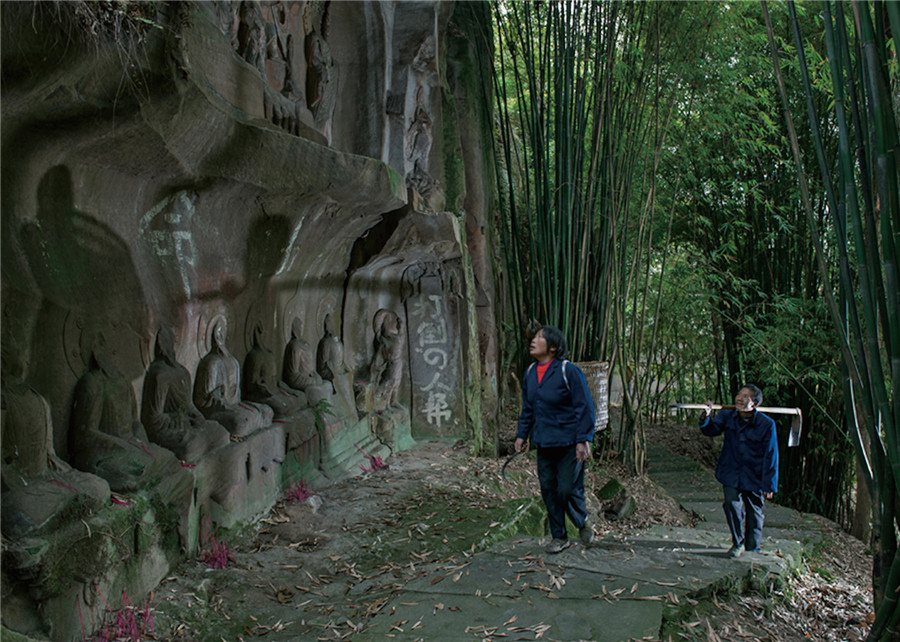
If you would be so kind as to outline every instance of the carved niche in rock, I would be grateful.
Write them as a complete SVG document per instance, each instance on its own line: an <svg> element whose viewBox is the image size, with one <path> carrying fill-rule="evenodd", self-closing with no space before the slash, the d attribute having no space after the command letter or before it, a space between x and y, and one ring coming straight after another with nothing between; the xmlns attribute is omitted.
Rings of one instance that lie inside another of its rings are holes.
<svg viewBox="0 0 900 642"><path fill-rule="evenodd" d="M307 397L304 392L292 388L283 383L280 379L274 353L262 343L262 327L258 324L253 330L253 345L245 358L243 384L243 394L245 399L270 406L276 418L285 418L293 415L308 405Z"/></svg>
<svg viewBox="0 0 900 642"><path fill-rule="evenodd" d="M141 419L150 440L170 450L180 459L187 462L195 462L208 452L229 442L229 433L221 424L206 419L193 403L191 379L188 370L176 361L174 332L164 324L158 331L155 348L155 357L145 374L141 414Z"/></svg>
<svg viewBox="0 0 900 642"><path fill-rule="evenodd" d="M227 321L224 316L218 315L210 322L207 342L209 350L199 363L195 379L193 396L194 404L206 418L221 423L234 437L245 437L255 431L271 424L273 417L273 410L270 406L248 400L241 401L240 390L240 366L238 361L228 350L226 345Z"/></svg>

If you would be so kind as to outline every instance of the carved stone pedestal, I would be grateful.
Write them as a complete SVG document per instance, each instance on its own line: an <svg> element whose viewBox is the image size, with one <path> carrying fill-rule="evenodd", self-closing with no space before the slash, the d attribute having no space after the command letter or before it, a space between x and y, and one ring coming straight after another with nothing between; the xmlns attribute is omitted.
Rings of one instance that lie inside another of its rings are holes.
<svg viewBox="0 0 900 642"><path fill-rule="evenodd" d="M356 475L371 468L370 457L387 458L391 450L377 439L370 428L368 417L351 423L345 419L326 425L322 440L322 455L321 470L328 479L333 480Z"/></svg>
<svg viewBox="0 0 900 642"><path fill-rule="evenodd" d="M29 480L27 485L17 489L4 491L2 498L2 531L4 536L15 539L57 528L107 504L110 497L110 490L106 481L94 475L74 470L55 475L50 471Z"/></svg>
<svg viewBox="0 0 900 642"><path fill-rule="evenodd" d="M111 501L108 489L103 503L96 502L85 492L79 495L64 487L55 485L59 493L67 493L76 499L53 519L24 536L9 541L3 556L3 585L11 587L16 599L3 601L3 624L19 631L33 631L43 640L43 630L52 641L82 639L82 631L97 630L110 609L115 610L120 606L123 593L135 602L152 591L184 554L179 534L185 530L187 509L182 508L190 505L193 485L191 474L179 467L147 489ZM85 481L92 479L105 486L106 482L88 473L78 473L74 481L83 492ZM52 506L51 495L40 495L46 507Z"/></svg>
<svg viewBox="0 0 900 642"><path fill-rule="evenodd" d="M416 444L411 434L411 423L409 411L402 407L393 406L370 415L370 420L374 433L380 442L390 448L392 453L411 448Z"/></svg>
<svg viewBox="0 0 900 642"><path fill-rule="evenodd" d="M200 519L207 517L220 528L228 529L269 509L275 502L280 492L280 468L285 456L285 442L283 424L275 423L248 436L244 441L232 442L213 451L202 458L192 470L195 478L195 500Z"/></svg>
<svg viewBox="0 0 900 642"><path fill-rule="evenodd" d="M322 476L320 469L322 454L322 440L316 424L316 412L311 408L306 408L290 419L276 420L276 423L281 423L284 432L285 460L282 472L282 485L286 488L295 483L304 482L308 488L316 488L327 482Z"/></svg>

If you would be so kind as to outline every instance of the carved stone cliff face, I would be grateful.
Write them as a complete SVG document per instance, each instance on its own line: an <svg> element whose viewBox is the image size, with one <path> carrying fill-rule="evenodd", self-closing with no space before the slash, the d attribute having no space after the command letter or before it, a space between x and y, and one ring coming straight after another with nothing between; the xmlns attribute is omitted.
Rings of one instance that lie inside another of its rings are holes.
<svg viewBox="0 0 900 642"><path fill-rule="evenodd" d="M156 330L165 322L175 329L178 360L193 374L203 354L206 324L220 313L230 318L228 349L241 361L252 345L251 329L260 324L266 342L279 356L290 337L291 321L299 315L311 346L321 340L323 316L333 311L350 373L373 358L372 316L383 307L403 317L409 356L398 397L413 413L413 431L422 434L480 434L481 416L467 408L467 395L481 394L483 375L490 381L495 366L492 288L485 232L491 181L483 164L449 172L446 158L480 159L486 152L484 97L455 84L470 72L476 37L463 37L457 19L473 20L480 10L464 2L175 2L160 13L138 15L111 41L88 36L92 16L102 34L104 23L72 3L61 14L35 3L3 4L2 257L3 343L25 366L25 379L50 401L58 454L67 455L68 410L75 384L88 366L86 337L100 330L107 336L115 365L140 393ZM413 299L434 286L446 301L447 363L453 374L415 366L436 358L414 352L422 339L411 313ZM425 390L435 376L454 393L446 408ZM452 407L453 422L434 423Z"/></svg>
<svg viewBox="0 0 900 642"><path fill-rule="evenodd" d="M294 474L312 484L326 484L425 436L467 437L481 451L494 435L486 427L496 420L496 337L490 237L493 195L489 77L490 10L482 2L268 1L257 2L89 3L0 2L2 61L2 174L0 234L3 392L4 627L58 641L77 638L100 623L106 598L125 589L135 600L148 594L182 556L197 553L202 522L230 528L268 510ZM72 537L87 525L89 532L140 532L109 547L102 538ZM245 372L267 395L240 401ZM217 354L227 370L217 378L208 358L217 326ZM94 359L102 335L102 370Z"/></svg>

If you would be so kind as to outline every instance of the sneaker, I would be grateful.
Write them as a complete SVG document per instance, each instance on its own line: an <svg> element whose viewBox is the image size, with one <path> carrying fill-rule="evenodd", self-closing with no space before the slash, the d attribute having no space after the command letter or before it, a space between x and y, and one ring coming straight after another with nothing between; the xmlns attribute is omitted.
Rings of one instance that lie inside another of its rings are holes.
<svg viewBox="0 0 900 642"><path fill-rule="evenodd" d="M586 522L579 530L579 537L583 544L587 546L591 544L594 538L594 534L591 526Z"/></svg>
<svg viewBox="0 0 900 642"><path fill-rule="evenodd" d="M556 554L562 551L570 546L570 542L566 539L559 539L553 538L544 551L549 554Z"/></svg>
<svg viewBox="0 0 900 642"><path fill-rule="evenodd" d="M728 552L728 557L732 558L736 558L740 557L743 551L743 546L732 546Z"/></svg>

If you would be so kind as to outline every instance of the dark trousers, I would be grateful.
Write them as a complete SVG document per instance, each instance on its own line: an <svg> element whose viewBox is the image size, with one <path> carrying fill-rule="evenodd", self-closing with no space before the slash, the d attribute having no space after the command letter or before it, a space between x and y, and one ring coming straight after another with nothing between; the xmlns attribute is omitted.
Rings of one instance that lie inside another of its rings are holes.
<svg viewBox="0 0 900 642"><path fill-rule="evenodd" d="M762 492L745 491L723 485L724 495L723 507L734 546L744 546L745 550L752 552L758 551L761 544L764 516L763 511L765 500Z"/></svg>
<svg viewBox="0 0 900 642"><path fill-rule="evenodd" d="M585 525L587 517L584 486L584 462L577 462L576 445L564 447L550 447L538 448L537 455L538 474L542 495L547 511L551 536L557 539L566 539L565 515L568 514L574 525L580 529Z"/></svg>

